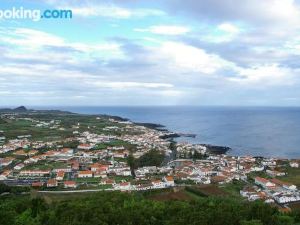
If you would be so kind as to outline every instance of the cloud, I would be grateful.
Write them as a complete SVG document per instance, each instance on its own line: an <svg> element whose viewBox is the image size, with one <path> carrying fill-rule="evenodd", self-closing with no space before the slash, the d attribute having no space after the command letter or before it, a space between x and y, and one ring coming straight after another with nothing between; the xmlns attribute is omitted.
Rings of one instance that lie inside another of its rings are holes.
<svg viewBox="0 0 300 225"><path fill-rule="evenodd" d="M149 98L154 98L152 93L146 90L165 91L171 91L175 88L174 84L166 82L155 81L156 76L136 77L136 73L131 75L128 70L117 71L112 61L117 60L127 62L129 58L130 51L139 54L147 54L147 50L127 42L127 47L132 46L126 51L122 46L125 42L114 40L115 45L106 44L96 45L88 45L79 42L77 43L69 42L58 36L37 30L25 29L9 29L9 35L0 34L1 41L3 44L4 53L0 57L2 64L0 68L0 72L2 95L7 97L0 101L3 104L10 99L16 98L20 101L39 102L43 104L41 98L46 98L51 102L62 102L66 99L76 96L85 96L80 98L74 98L79 100L88 99L96 99L96 96L105 96L107 102L115 98L120 91L127 91L128 95L149 96ZM118 50L123 56L111 54L110 58L102 54L98 54L106 51L111 52ZM137 68L136 64L132 69L139 72L146 67ZM28 93L21 93L20 90L28 89ZM32 40L38 40L35 46Z"/></svg>
<svg viewBox="0 0 300 225"><path fill-rule="evenodd" d="M90 44L79 42L69 42L63 38L49 33L37 30L25 28L21 28L11 29L8 28L4 31L2 28L0 31L0 41L4 43L13 47L15 51L13 52L11 51L5 55L9 55L12 57L16 57L19 59L26 59L33 52L32 58L39 59L39 60L46 59L44 60L51 59L48 61L59 60L66 60L70 62L74 61L78 54L82 56L87 55L88 58L91 55L100 55L104 58L108 58L112 57L117 58L123 58L122 53L120 50L120 45L115 42L107 42L103 41L92 45ZM40 51L40 55L36 54L36 51ZM26 54L23 54L26 49ZM20 55L19 50L21 53Z"/></svg>
<svg viewBox="0 0 300 225"><path fill-rule="evenodd" d="M240 32L240 29L236 26L232 24L228 23L223 23L219 25L218 24L218 29L221 31L223 31L227 33L234 34L236 34Z"/></svg>
<svg viewBox="0 0 300 225"><path fill-rule="evenodd" d="M182 26L168 25L155 25L157 26L152 26L148 28L144 29L138 28L134 29L135 31L142 32L149 32L154 34L169 35L180 35L185 34L191 31L189 27Z"/></svg>
<svg viewBox="0 0 300 225"><path fill-rule="evenodd" d="M186 34L190 39L183 35L162 37L156 35L154 44L145 44L144 39L127 39L121 36L98 41L94 45L79 40L75 42L63 37L39 30L21 28L0 30L1 53L0 58L2 63L0 68L1 104L9 102L44 104L89 104L93 105L106 104L118 105L123 104L169 104L214 104L255 103L255 97L265 102L275 102L264 96L276 96L278 101L297 102L289 100L298 94L297 90L299 86L299 66L291 67L283 63L292 54L286 50L279 51L276 46L258 45L251 46L247 45L249 49L244 49L245 44L239 40L243 32L239 25L231 22L219 23L212 28L226 33L239 35L234 41L213 43L197 39L194 29ZM289 93L277 92L289 86ZM296 46L297 42L296 38L289 46ZM274 52L269 52L267 58L267 53L272 47Z"/></svg>
<svg viewBox="0 0 300 225"><path fill-rule="evenodd" d="M199 1L189 0L184 1L178 0L169 0L166 4L170 10L170 12L178 13L182 13L186 15L213 21L244 21L253 24L270 23L268 24L276 23L290 25L296 25L299 21L299 7L295 0L246 0L242 1L236 0L212 0L208 1L204 0L197 0Z"/></svg>
<svg viewBox="0 0 300 225"><path fill-rule="evenodd" d="M201 0L198 1L190 0L183 1L179 0L166 0L164 6L168 13L177 18L180 16L196 23L200 26L204 26L204 29L194 35L206 42L218 43L227 42L232 42L242 43L244 48L257 45L263 45L265 46L274 45L278 48L283 42L299 33L300 23L300 2L295 0L246 0L242 1L236 0L209 0L211 1ZM213 26L217 26L219 31L223 30L223 34L218 33L217 30L211 31ZM235 28L239 29L239 33Z"/></svg>
<svg viewBox="0 0 300 225"><path fill-rule="evenodd" d="M188 72L189 71L198 72L206 74L212 74L216 72L221 69L231 65L231 63L223 59L217 55L211 54L206 53L204 49L197 48L193 46L178 42L164 42L161 47L161 51L158 53L164 58L169 60L169 66Z"/></svg>
<svg viewBox="0 0 300 225"><path fill-rule="evenodd" d="M172 88L173 86L172 84L160 83L152 83L134 82L112 82L100 81L96 81L98 82L94 82L91 84L101 88L109 88L118 89L137 88L155 88L153 89L160 88Z"/></svg>
<svg viewBox="0 0 300 225"><path fill-rule="evenodd" d="M300 74L300 70L298 69L294 70L290 68L278 65L279 64L272 64L270 65L262 65L254 67L246 68L238 68L238 76L233 78L229 78L229 80L235 81L240 83L241 84L257 84L263 86L263 87L272 85L279 86L289 86L294 84L296 80L294 76L299 76Z"/></svg>

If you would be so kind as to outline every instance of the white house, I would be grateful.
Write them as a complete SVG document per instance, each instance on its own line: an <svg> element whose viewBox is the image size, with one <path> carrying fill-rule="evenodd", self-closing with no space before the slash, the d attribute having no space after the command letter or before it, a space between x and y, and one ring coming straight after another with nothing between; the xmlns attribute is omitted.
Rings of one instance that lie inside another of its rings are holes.
<svg viewBox="0 0 300 225"><path fill-rule="evenodd" d="M271 180L271 182L275 184L284 188L285 189L293 191L297 190L297 186L287 182L284 182L280 180L274 178L274 179Z"/></svg>
<svg viewBox="0 0 300 225"><path fill-rule="evenodd" d="M7 170L3 172L0 174L0 180L6 180L10 174L12 172L9 170Z"/></svg>
<svg viewBox="0 0 300 225"><path fill-rule="evenodd" d="M279 194L275 196L274 197L275 200L279 203L286 203L291 202L300 201L300 197L299 195L285 194L279 193L281 194Z"/></svg>
<svg viewBox="0 0 300 225"><path fill-rule="evenodd" d="M171 176L166 176L162 179L166 182L166 186L175 186L174 178Z"/></svg>
<svg viewBox="0 0 300 225"><path fill-rule="evenodd" d="M41 177L46 175L50 175L51 170L25 170L20 172L20 176L29 176L34 177L38 176Z"/></svg>
<svg viewBox="0 0 300 225"><path fill-rule="evenodd" d="M274 170L266 170L266 173L271 176L275 177L276 176L284 176L285 174L285 172L282 172Z"/></svg>
<svg viewBox="0 0 300 225"><path fill-rule="evenodd" d="M251 171L255 171L258 172L263 171L265 167L263 166L254 166L256 167L251 167Z"/></svg>
<svg viewBox="0 0 300 225"><path fill-rule="evenodd" d="M159 188L157 189L161 188L164 188L165 187L165 183L163 181L159 180L155 180L151 182L153 186L153 188Z"/></svg>
<svg viewBox="0 0 300 225"><path fill-rule="evenodd" d="M60 171L57 173L56 180L61 181L64 179L65 172L61 171Z"/></svg>
<svg viewBox="0 0 300 225"><path fill-rule="evenodd" d="M131 190L131 186L130 182L125 182L117 184L115 186L116 191L117 190L126 191Z"/></svg>
<svg viewBox="0 0 300 225"><path fill-rule="evenodd" d="M20 163L15 166L14 167L15 170L21 170L25 165L22 163Z"/></svg>
<svg viewBox="0 0 300 225"><path fill-rule="evenodd" d="M255 177L255 184L261 185L262 187L267 188L274 188L276 185L268 180L268 179L263 178L259 177Z"/></svg>
<svg viewBox="0 0 300 225"><path fill-rule="evenodd" d="M299 168L299 163L294 161L293 161L291 163L290 161L290 166L294 168Z"/></svg>
<svg viewBox="0 0 300 225"><path fill-rule="evenodd" d="M77 186L76 182L74 181L65 181L64 183L64 187L67 188L76 188Z"/></svg>
<svg viewBox="0 0 300 225"><path fill-rule="evenodd" d="M93 172L88 170L86 171L79 171L78 174L78 178L88 178L93 177Z"/></svg>
<svg viewBox="0 0 300 225"><path fill-rule="evenodd" d="M54 179L49 179L47 182L47 187L57 187L58 186L58 182Z"/></svg>

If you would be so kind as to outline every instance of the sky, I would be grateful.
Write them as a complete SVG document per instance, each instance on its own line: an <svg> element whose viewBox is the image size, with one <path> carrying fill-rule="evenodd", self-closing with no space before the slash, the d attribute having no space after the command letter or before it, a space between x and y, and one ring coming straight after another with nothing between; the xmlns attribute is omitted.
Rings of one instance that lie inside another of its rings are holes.
<svg viewBox="0 0 300 225"><path fill-rule="evenodd" d="M6 10L16 6L28 9L72 9L73 19L50 19L37 21L25 20L0 19L0 106L22 105L31 106L72 106L133 105L197 105L258 106L300 106L300 0L162 0L156 1L140 0L24 0L1 0L0 9Z"/></svg>

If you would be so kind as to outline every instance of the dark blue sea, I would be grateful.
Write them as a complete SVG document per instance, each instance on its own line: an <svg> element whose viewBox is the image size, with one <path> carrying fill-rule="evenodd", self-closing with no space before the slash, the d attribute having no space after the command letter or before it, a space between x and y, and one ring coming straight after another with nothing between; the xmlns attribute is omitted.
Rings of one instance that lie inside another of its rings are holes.
<svg viewBox="0 0 300 225"><path fill-rule="evenodd" d="M166 106L164 107L53 107L57 109L62 109L74 112L88 114L106 114L124 117L136 122L141 122L158 123L163 125L171 131L196 134L196 138L179 138L178 141L188 141L194 143L202 143L226 146L233 148L228 154L237 155L248 155L272 157L300 158L300 108L258 107L201 107L179 106Z"/></svg>

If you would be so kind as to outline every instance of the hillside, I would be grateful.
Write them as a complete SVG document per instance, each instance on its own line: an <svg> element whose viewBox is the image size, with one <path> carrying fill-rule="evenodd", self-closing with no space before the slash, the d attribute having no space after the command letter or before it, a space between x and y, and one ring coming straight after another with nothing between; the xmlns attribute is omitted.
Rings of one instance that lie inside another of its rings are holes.
<svg viewBox="0 0 300 225"><path fill-rule="evenodd" d="M47 197L47 201L37 198L30 199L29 197L7 198L2 198L0 202L0 225L28 224L41 225L39 224L57 225L104 225L108 224L131 225L184 225L188 224L203 225L292 225L299 221L299 216L286 214L286 215L281 214L274 208L260 202L248 202L225 198L200 198L189 201L160 201L150 200L143 195L134 193L130 194L115 192L105 192L96 194L90 194L85 197L75 197L56 199L54 202L51 198Z"/></svg>
<svg viewBox="0 0 300 225"><path fill-rule="evenodd" d="M6 121L1 118L0 119L0 124L3 124L8 123Z"/></svg>

